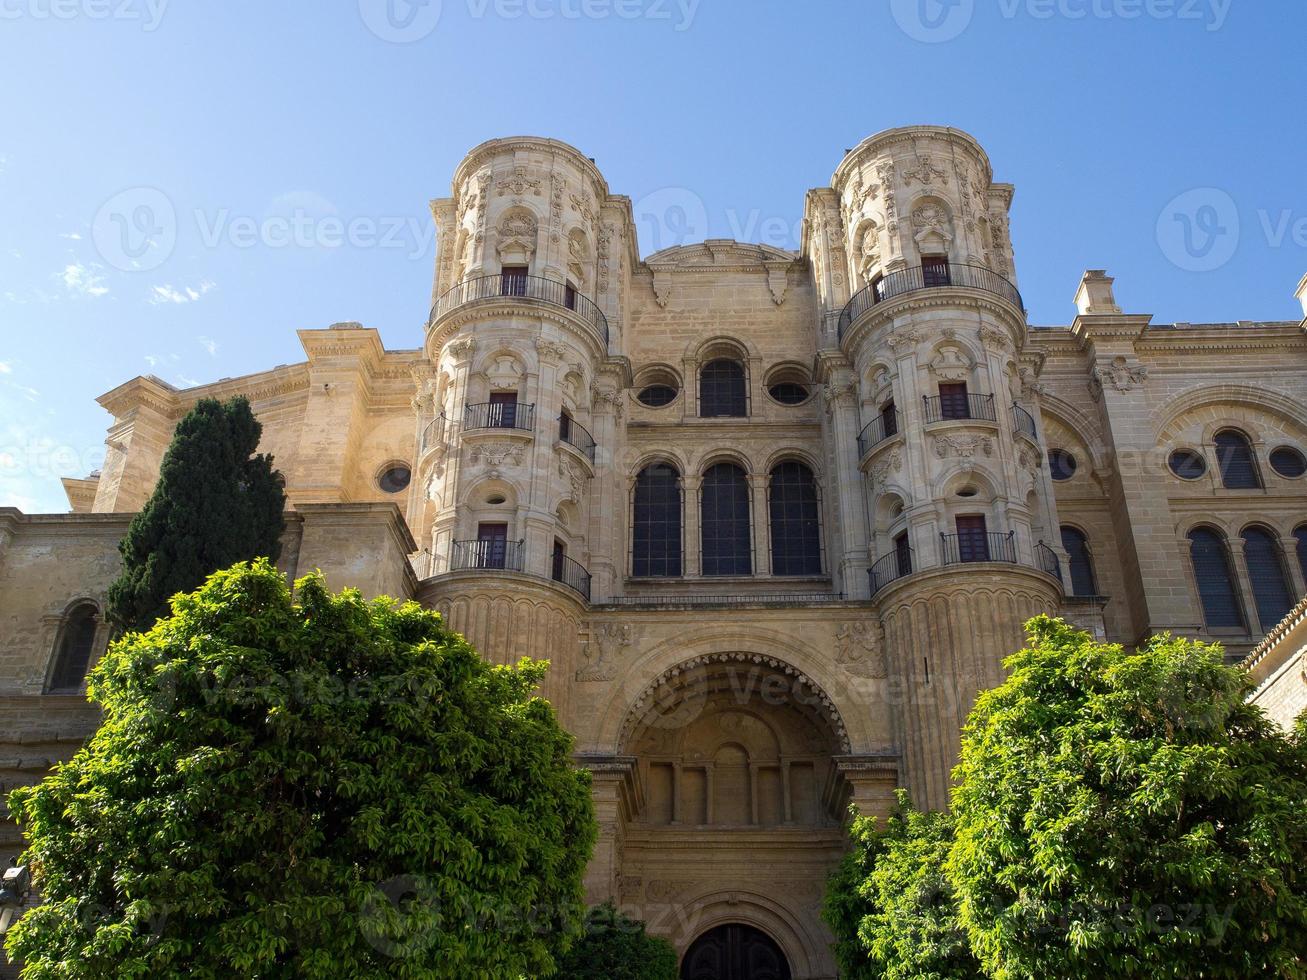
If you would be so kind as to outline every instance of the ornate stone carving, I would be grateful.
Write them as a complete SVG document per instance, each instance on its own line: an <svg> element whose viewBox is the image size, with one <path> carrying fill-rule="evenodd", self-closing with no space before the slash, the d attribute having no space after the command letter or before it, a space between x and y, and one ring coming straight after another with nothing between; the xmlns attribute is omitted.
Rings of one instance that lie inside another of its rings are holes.
<svg viewBox="0 0 1307 980"><path fill-rule="evenodd" d="M582 682L612 681L617 676L617 666L615 662L623 650L632 644L632 628L629 624L601 623L591 628L590 636L583 645L581 653L586 662L576 673L576 680Z"/></svg>
<svg viewBox="0 0 1307 980"><path fill-rule="evenodd" d="M504 465L520 465L523 458L523 447L522 443L504 441L477 443L471 450L471 462L475 465L499 466Z"/></svg>
<svg viewBox="0 0 1307 980"><path fill-rule="evenodd" d="M570 199L572 210L580 215L584 224L588 227L594 219L594 207L588 195L583 192L582 194L574 194L570 195Z"/></svg>
<svg viewBox="0 0 1307 980"><path fill-rule="evenodd" d="M874 465L871 472L873 484L882 487L887 485L890 475L900 471L902 467L902 455L899 449L895 448L894 450Z"/></svg>
<svg viewBox="0 0 1307 980"><path fill-rule="evenodd" d="M835 638L836 664L852 676L857 677L880 679L888 676L887 659L877 630L872 623L864 622L853 622L840 625Z"/></svg>
<svg viewBox="0 0 1307 980"><path fill-rule="evenodd" d="M665 308L670 297L671 287L671 278L669 274L660 270L655 270L653 274L653 289L656 301L661 308Z"/></svg>
<svg viewBox="0 0 1307 980"><path fill-rule="evenodd" d="M558 461L558 471L566 490L565 496L575 504L581 501L586 479L578 464L564 454L560 454Z"/></svg>
<svg viewBox="0 0 1307 980"><path fill-rule="evenodd" d="M550 204L551 212L551 241L557 244L560 240L563 217L564 199L566 180L561 174L555 172L550 174L551 190Z"/></svg>
<svg viewBox="0 0 1307 980"><path fill-rule="evenodd" d="M948 382L962 382L968 379L974 366L972 359L959 347L950 345L941 347L929 364L930 371L937 379Z"/></svg>
<svg viewBox="0 0 1307 980"><path fill-rule="evenodd" d="M591 403L593 411L597 412L606 411L612 411L620 418L623 412L623 392L615 389L606 389L594 384L591 388Z"/></svg>
<svg viewBox="0 0 1307 980"><path fill-rule="evenodd" d="M1009 337L1006 331L987 325L981 328L980 337L983 345L988 349L996 351L1006 351L1009 347Z"/></svg>
<svg viewBox="0 0 1307 980"><path fill-rule="evenodd" d="M827 383L822 390L828 407L832 407L840 401L853 399L855 392L855 385L849 382Z"/></svg>
<svg viewBox="0 0 1307 980"><path fill-rule="evenodd" d="M917 154L917 168L903 172L904 182L910 185L914 180L925 186L931 186L937 181L943 186L949 182L945 171L934 166L932 156L928 154Z"/></svg>
<svg viewBox="0 0 1307 980"><path fill-rule="evenodd" d="M559 362L568 352L566 345L539 337L536 342L537 352L542 362L551 364Z"/></svg>
<svg viewBox="0 0 1307 980"><path fill-rule="evenodd" d="M905 350L914 347L920 340L920 334L915 330L897 330L889 335L887 342L896 356L902 356Z"/></svg>
<svg viewBox="0 0 1307 980"><path fill-rule="evenodd" d="M788 288L788 276L785 266L778 264L774 266L769 265L767 271L767 282L774 303L778 306L782 305Z"/></svg>
<svg viewBox="0 0 1307 980"><path fill-rule="evenodd" d="M1141 364L1131 365L1124 356L1116 356L1109 364L1096 366L1093 375L1098 381L1099 387L1109 384L1118 391L1126 392L1145 382L1149 370Z"/></svg>
<svg viewBox="0 0 1307 980"><path fill-rule="evenodd" d="M495 184L500 196L511 194L517 197L522 197L529 188L535 196L540 196L541 179L529 176L527 168L523 166L516 166L511 176L502 179Z"/></svg>
<svg viewBox="0 0 1307 980"><path fill-rule="evenodd" d="M445 348L447 353L456 360L467 359L476 351L477 343L475 339L470 337L463 337L451 341Z"/></svg>
<svg viewBox="0 0 1307 980"><path fill-rule="evenodd" d="M521 366L512 355L504 354L494 358L493 363L484 369L484 374L492 389L499 390L515 390L519 388L523 373Z"/></svg>
<svg viewBox="0 0 1307 980"><path fill-rule="evenodd" d="M1021 388L1022 398L1026 400L1035 400L1046 391L1046 386L1038 380L1034 369L1024 366L1019 369L1019 380Z"/></svg>
<svg viewBox="0 0 1307 980"><path fill-rule="evenodd" d="M988 457L993 456L994 446L992 438L986 436L959 434L957 433L934 437L934 450L937 457L941 459L952 457L971 459L979 452Z"/></svg>
<svg viewBox="0 0 1307 980"><path fill-rule="evenodd" d="M524 210L516 209L508 212L504 215L497 230L497 248L501 254L514 249L521 249L528 256L534 252L536 245L538 226L536 218Z"/></svg>

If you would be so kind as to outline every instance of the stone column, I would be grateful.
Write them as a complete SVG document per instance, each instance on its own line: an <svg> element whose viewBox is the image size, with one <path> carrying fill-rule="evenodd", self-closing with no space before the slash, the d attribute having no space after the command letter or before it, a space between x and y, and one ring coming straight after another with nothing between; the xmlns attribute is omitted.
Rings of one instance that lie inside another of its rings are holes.
<svg viewBox="0 0 1307 980"><path fill-rule="evenodd" d="M682 531L683 535L683 550L682 571L684 576L697 577L701 575L701 557L700 498L701 478L697 475L687 475L682 477L683 511Z"/></svg>
<svg viewBox="0 0 1307 980"><path fill-rule="evenodd" d="M848 364L841 355L821 353L826 379L825 394L831 454L835 469L830 478L830 498L836 501L836 512L828 517L837 519L839 527L838 553L832 555L832 570L838 568L839 589L851 598L869 597L866 569L869 565L869 535L866 516L867 508L858 467L857 438L859 431L856 391Z"/></svg>
<svg viewBox="0 0 1307 980"><path fill-rule="evenodd" d="M768 474L753 474L749 477L751 492L751 500L754 555L753 575L759 577L770 576L771 570L770 517L767 494L769 481Z"/></svg>

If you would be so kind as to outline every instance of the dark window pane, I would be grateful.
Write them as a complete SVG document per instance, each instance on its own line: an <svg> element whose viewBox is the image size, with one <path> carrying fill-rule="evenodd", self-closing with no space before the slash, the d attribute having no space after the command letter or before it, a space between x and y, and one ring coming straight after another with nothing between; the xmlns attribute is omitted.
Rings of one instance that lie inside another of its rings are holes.
<svg viewBox="0 0 1307 980"><path fill-rule="evenodd" d="M1297 550L1298 558L1304 578L1307 579L1307 525L1302 525L1295 529L1295 536L1297 543Z"/></svg>
<svg viewBox="0 0 1307 980"><path fill-rule="evenodd" d="M939 383L940 419L965 419L970 417L968 393L966 383Z"/></svg>
<svg viewBox="0 0 1307 980"><path fill-rule="evenodd" d="M781 382L771 386L768 391L773 399L785 405L800 405L808 399L808 390L806 386L795 382Z"/></svg>
<svg viewBox="0 0 1307 980"><path fill-rule="evenodd" d="M927 287L948 286L951 281L948 257L928 256L922 259L923 285Z"/></svg>
<svg viewBox="0 0 1307 980"><path fill-rule="evenodd" d="M972 516L956 516L955 522L958 538L958 546L959 560L963 562L984 562L990 560L988 537L985 518L981 514Z"/></svg>
<svg viewBox="0 0 1307 980"><path fill-rule="evenodd" d="M727 359L720 359L709 362L702 368L700 378L700 417L743 417L747 415L747 399L744 370L740 363Z"/></svg>
<svg viewBox="0 0 1307 980"><path fill-rule="evenodd" d="M682 508L679 472L667 464L654 464L642 470L637 478L633 506L633 576L673 577L682 575L681 532Z"/></svg>
<svg viewBox="0 0 1307 980"><path fill-rule="evenodd" d="M643 404L650 407L661 407L667 405L676 398L678 393L677 389L668 385L653 384L648 386L641 390L637 399Z"/></svg>
<svg viewBox="0 0 1307 980"><path fill-rule="evenodd" d="M1174 474L1183 479L1192 480L1201 477L1206 471L1206 462L1200 453L1189 450L1177 450L1170 455L1169 462L1169 467Z"/></svg>
<svg viewBox="0 0 1307 980"><path fill-rule="evenodd" d="M1270 456L1271 465L1275 472L1286 478L1297 478L1307 473L1307 459L1296 449L1289 447L1281 447L1274 450Z"/></svg>
<svg viewBox="0 0 1307 980"><path fill-rule="evenodd" d="M773 575L816 575L821 573L819 505L816 484L811 470L801 463L791 461L782 463L773 469L770 479L769 495L772 571Z"/></svg>
<svg viewBox="0 0 1307 980"><path fill-rule="evenodd" d="M1206 528L1197 528L1188 534L1191 545L1191 556L1207 628L1241 628L1245 626L1224 540L1215 532Z"/></svg>
<svg viewBox="0 0 1307 980"><path fill-rule="evenodd" d="M743 470L731 464L716 464L705 472L701 490L702 575L751 575L751 561L748 482Z"/></svg>
<svg viewBox="0 0 1307 980"><path fill-rule="evenodd" d="M90 605L80 605L70 613L65 622L49 687L51 691L74 691L80 688L86 673L96 634L96 609Z"/></svg>
<svg viewBox="0 0 1307 980"><path fill-rule="evenodd" d="M411 470L406 466L397 466L386 469L378 479L379 488L384 492L390 494L401 492L407 488L411 481Z"/></svg>
<svg viewBox="0 0 1307 980"><path fill-rule="evenodd" d="M1085 596L1098 594L1095 575L1086 537L1083 533L1073 527L1062 527L1061 532L1061 542L1069 557L1072 588L1072 595Z"/></svg>
<svg viewBox="0 0 1307 980"><path fill-rule="evenodd" d="M897 413L894 401L890 400L880 409L880 415L882 422L882 433L885 439L897 434Z"/></svg>
<svg viewBox="0 0 1307 980"><path fill-rule="evenodd" d="M911 550L907 532L902 532L893 539L897 565L897 573L899 577L912 573L912 565Z"/></svg>
<svg viewBox="0 0 1307 980"><path fill-rule="evenodd" d="M503 266L501 272L501 295L525 295L527 282L528 266Z"/></svg>
<svg viewBox="0 0 1307 980"><path fill-rule="evenodd" d="M1256 489L1262 486L1249 441L1242 433L1232 430L1227 430L1217 434L1214 441L1223 484L1227 489Z"/></svg>
<svg viewBox="0 0 1307 980"><path fill-rule="evenodd" d="M1244 554L1261 630L1266 633L1287 615L1293 603L1291 590L1278 544L1269 532L1264 529L1254 527L1243 531Z"/></svg>
<svg viewBox="0 0 1307 980"><path fill-rule="evenodd" d="M1063 481L1071 479L1077 468L1077 463L1074 457L1069 452L1059 449L1049 450L1048 457L1051 476L1054 481Z"/></svg>

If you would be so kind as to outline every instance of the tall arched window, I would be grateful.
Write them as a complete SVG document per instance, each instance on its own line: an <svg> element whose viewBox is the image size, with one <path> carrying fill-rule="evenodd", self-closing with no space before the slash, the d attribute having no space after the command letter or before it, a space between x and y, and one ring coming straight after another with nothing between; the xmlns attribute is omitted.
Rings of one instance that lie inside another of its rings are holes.
<svg viewBox="0 0 1307 980"><path fill-rule="evenodd" d="M1079 596L1090 596L1098 594L1097 583L1087 539L1083 532L1073 527L1064 525L1061 529L1061 539L1063 547L1068 554L1072 589L1072 594Z"/></svg>
<svg viewBox="0 0 1307 980"><path fill-rule="evenodd" d="M1307 579L1307 523L1296 528L1294 533L1297 543L1297 554L1304 579Z"/></svg>
<svg viewBox="0 0 1307 980"><path fill-rule="evenodd" d="M748 413L745 373L742 364L734 360L722 358L709 361L700 371L700 417L745 417Z"/></svg>
<svg viewBox="0 0 1307 980"><path fill-rule="evenodd" d="M1293 604L1292 592L1279 546L1273 535L1265 528L1254 526L1243 530L1244 555L1261 630L1267 632L1287 615Z"/></svg>
<svg viewBox="0 0 1307 980"><path fill-rule="evenodd" d="M87 671L97 632L97 609L93 603L80 603L68 613L60 631L55 660L47 689L48 693L68 693L80 690Z"/></svg>
<svg viewBox="0 0 1307 980"><path fill-rule="evenodd" d="M1245 624L1225 542L1222 536L1210 528L1196 528L1187 535L1191 545L1191 558L1203 608L1205 621L1208 628L1244 628Z"/></svg>
<svg viewBox="0 0 1307 980"><path fill-rule="evenodd" d="M1245 434L1237 430L1229 429L1217 433L1214 440L1223 486L1228 489L1257 489L1263 487L1253 454L1251 444Z"/></svg>
<svg viewBox="0 0 1307 980"><path fill-rule="evenodd" d="M638 577L674 577L682 575L682 499L679 474L675 467L665 463L656 463L645 467L637 477L633 502L633 541L632 574Z"/></svg>
<svg viewBox="0 0 1307 980"><path fill-rule="evenodd" d="M795 461L779 463L771 472L769 484L769 498L771 553L771 571L773 575L820 575L822 570L821 563L819 503L816 482L812 472L805 464Z"/></svg>
<svg viewBox="0 0 1307 980"><path fill-rule="evenodd" d="M746 475L740 467L727 463L719 463L708 468L704 475L701 488L702 575L750 575L752 570L751 565L749 487Z"/></svg>

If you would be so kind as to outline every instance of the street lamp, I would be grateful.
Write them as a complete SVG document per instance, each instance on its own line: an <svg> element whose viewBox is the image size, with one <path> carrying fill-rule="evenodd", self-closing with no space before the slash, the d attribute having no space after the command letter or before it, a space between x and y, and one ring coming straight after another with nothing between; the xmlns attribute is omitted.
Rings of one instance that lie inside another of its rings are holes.
<svg viewBox="0 0 1307 980"><path fill-rule="evenodd" d="M0 935L4 935L8 930L17 912L27 900L31 890L30 872L26 866L15 864L4 871L0 884Z"/></svg>

